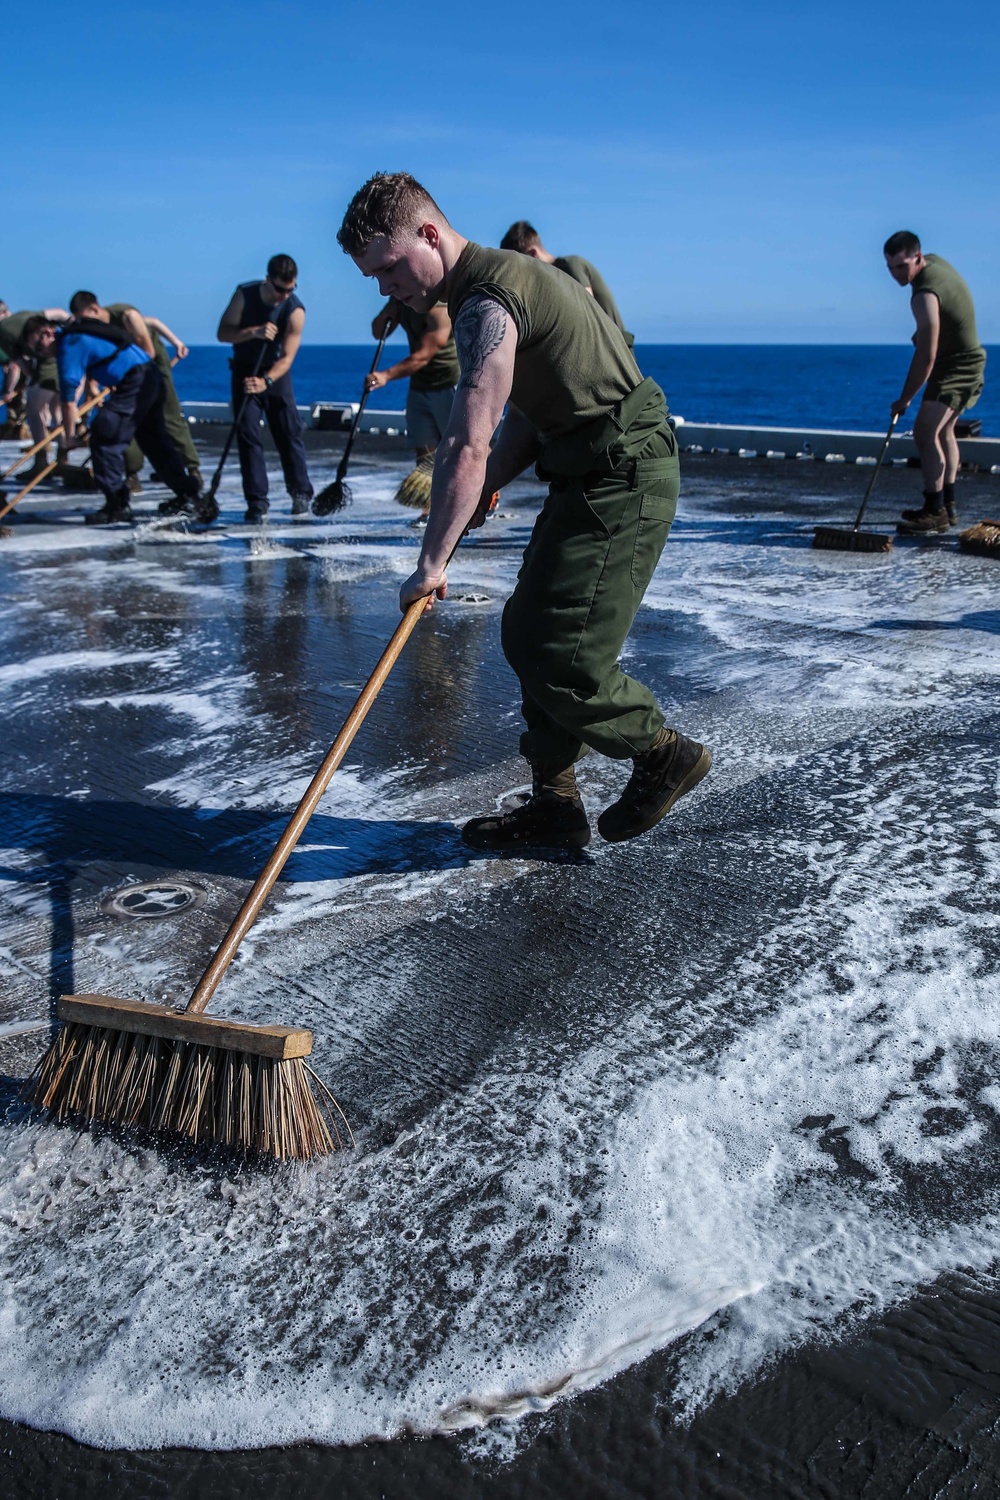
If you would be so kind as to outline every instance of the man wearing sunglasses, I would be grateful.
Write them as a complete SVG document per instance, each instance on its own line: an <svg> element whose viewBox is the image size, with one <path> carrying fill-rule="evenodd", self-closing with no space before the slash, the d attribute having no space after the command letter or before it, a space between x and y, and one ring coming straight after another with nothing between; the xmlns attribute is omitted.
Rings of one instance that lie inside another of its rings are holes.
<svg viewBox="0 0 1000 1500"><path fill-rule="evenodd" d="M245 522L252 524L264 521L268 511L268 480L261 436L262 421L266 420L281 461L285 484L292 501L292 516L307 516L313 494L306 463L303 432L292 385L291 368L300 346L305 322L305 307L295 293L298 267L289 255L275 255L269 261L265 280L239 284L220 322L217 335L220 342L232 344L232 402L237 421L237 439L246 507Z"/></svg>

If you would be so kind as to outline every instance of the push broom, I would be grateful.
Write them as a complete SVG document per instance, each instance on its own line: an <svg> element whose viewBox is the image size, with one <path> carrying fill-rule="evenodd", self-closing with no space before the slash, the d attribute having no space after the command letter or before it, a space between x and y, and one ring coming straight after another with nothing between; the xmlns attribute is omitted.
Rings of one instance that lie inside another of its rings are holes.
<svg viewBox="0 0 1000 1500"><path fill-rule="evenodd" d="M198 498L195 513L196 522L207 527L218 518L220 511L216 497L228 457L250 395L245 390L239 406L235 412L235 417L227 436L217 465L207 491ZM268 346L269 341L263 341L251 372L251 377L256 378L260 371Z"/></svg>
<svg viewBox="0 0 1000 1500"><path fill-rule="evenodd" d="M878 474L885 458L898 418L893 414L882 448L866 489L852 529L821 527L815 528L812 547L823 549L868 552L880 552L892 550L893 536L859 530L861 523Z"/></svg>
<svg viewBox="0 0 1000 1500"><path fill-rule="evenodd" d="M402 481L394 498L402 505L425 511L429 508L431 496L434 465L434 452L419 458L414 468Z"/></svg>
<svg viewBox="0 0 1000 1500"><path fill-rule="evenodd" d="M959 533L958 543L960 551L987 557L1000 558L1000 520L986 518Z"/></svg>
<svg viewBox="0 0 1000 1500"><path fill-rule="evenodd" d="M58 458L44 468L0 509L0 521L44 479L58 467L60 461ZM63 429L61 425L50 432L46 439L29 450L7 470L2 477L5 478L17 468L20 463L25 461L46 445L55 437L62 433ZM104 390L80 406L78 415L83 416L104 400L108 392Z"/></svg>
<svg viewBox="0 0 1000 1500"><path fill-rule="evenodd" d="M422 598L408 607L350 713L184 1009L92 994L60 997L56 1012L61 1025L48 1051L25 1086L25 1096L59 1120L144 1128L231 1147L247 1155L265 1154L278 1159L304 1159L328 1153L343 1144L336 1118L351 1132L336 1101L305 1061L313 1049L310 1030L205 1017L206 1008L428 603Z"/></svg>
<svg viewBox="0 0 1000 1500"><path fill-rule="evenodd" d="M343 508L351 499L350 487L346 483L346 474L354 442L369 393L366 381L361 397L334 480L316 495L312 503L312 513L318 516L325 516ZM368 375L374 373L379 363L388 333L386 329L379 340Z"/></svg>

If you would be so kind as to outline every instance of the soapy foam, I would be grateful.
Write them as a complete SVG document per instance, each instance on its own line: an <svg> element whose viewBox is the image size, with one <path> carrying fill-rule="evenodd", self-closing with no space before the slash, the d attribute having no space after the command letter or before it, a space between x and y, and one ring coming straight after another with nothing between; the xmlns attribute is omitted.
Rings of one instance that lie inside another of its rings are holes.
<svg viewBox="0 0 1000 1500"><path fill-rule="evenodd" d="M684 538L666 556L648 601L716 643L707 674L763 712L803 719L804 749L765 743L753 717L721 713L718 774L705 787L705 819L720 818L738 780L801 766L801 821L730 835L725 854L738 872L745 840L808 876L799 909L780 912L707 990L697 963L650 975L649 988L585 1047L518 1032L497 1063L432 1107L392 1145L268 1175L216 1175L161 1154L24 1123L0 1132L0 1411L106 1445L234 1446L456 1430L533 1413L680 1339L675 1399L683 1416L796 1344L829 1337L953 1267L993 1264L999 1204L975 1179L996 1134L995 992L998 763L990 747L969 748L950 769L947 805L914 762L878 764L836 741L836 711L891 731L918 691L938 717L962 693L954 729L989 708L1000 655L992 635L960 624L990 608L986 575L943 575L932 615L961 627L961 651L877 621L912 617L913 572L827 574L809 553L766 554ZM345 901L468 902L473 922L480 869L458 866L293 885L261 927L272 972L299 975L310 953L302 927ZM303 755L272 756L236 770L210 754L152 788L187 806L291 804L312 771ZM376 1035L394 1000L374 983L370 1002L350 1012L333 996L317 995L317 1068L332 1081L355 1031ZM336 810L343 816L414 819L429 807L392 777L338 772ZM165 968L120 934L93 941L78 962L130 970L143 990L163 983ZM330 543L330 566L398 573L413 555ZM468 552L468 578L502 599L517 561ZM174 689L93 700L176 710ZM194 733L226 730L225 695L205 703ZM253 978L234 970L234 1008L253 1015ZM588 762L584 784L602 789L618 771ZM339 852L308 834L303 859ZM597 845L596 863L621 857ZM682 1337L708 1325L712 1339Z"/></svg>
<svg viewBox="0 0 1000 1500"><path fill-rule="evenodd" d="M39 655L28 661L11 663L0 667L0 687L44 679L57 673L99 671L140 662L163 662L163 652L147 651L86 650Z"/></svg>

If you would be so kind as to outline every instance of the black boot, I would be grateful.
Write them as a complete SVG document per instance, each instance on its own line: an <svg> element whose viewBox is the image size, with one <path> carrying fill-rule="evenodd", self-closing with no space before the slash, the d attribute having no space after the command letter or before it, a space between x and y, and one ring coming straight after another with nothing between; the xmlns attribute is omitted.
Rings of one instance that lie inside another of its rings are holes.
<svg viewBox="0 0 1000 1500"><path fill-rule="evenodd" d="M903 510L901 519L897 524L897 531L902 534L934 534L943 532L948 530L950 523L942 492L924 492L924 506L919 509L914 508Z"/></svg>
<svg viewBox="0 0 1000 1500"><path fill-rule="evenodd" d="M953 526L958 523L958 517L954 484L950 484L946 481L943 488L943 497L945 509L947 513L949 524Z"/></svg>
<svg viewBox="0 0 1000 1500"><path fill-rule="evenodd" d="M618 801L604 811L598 819L598 830L605 840L615 842L627 840L651 829L666 815L677 800L700 782L709 771L712 761L710 749L695 741L665 728L660 730L651 748L633 759L633 772Z"/></svg>
<svg viewBox="0 0 1000 1500"><path fill-rule="evenodd" d="M97 511L88 513L83 517L86 525L109 525L124 522L133 522L134 516L128 500L128 492L127 488L122 492L107 498L103 507Z"/></svg>
<svg viewBox="0 0 1000 1500"><path fill-rule="evenodd" d="M532 764L532 795L521 805L507 812L472 819L462 829L463 840L475 849L500 851L527 851L534 848L559 849L583 849L590 841L589 821L576 783L573 766L559 769Z"/></svg>

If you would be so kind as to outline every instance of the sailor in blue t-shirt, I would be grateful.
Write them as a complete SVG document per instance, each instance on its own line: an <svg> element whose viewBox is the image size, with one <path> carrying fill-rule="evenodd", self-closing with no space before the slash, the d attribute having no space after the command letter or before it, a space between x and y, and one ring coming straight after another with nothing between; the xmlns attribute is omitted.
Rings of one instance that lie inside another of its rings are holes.
<svg viewBox="0 0 1000 1500"><path fill-rule="evenodd" d="M133 437L161 477L187 509L196 512L200 493L200 481L188 474L183 455L166 429L164 417L165 384L160 370L128 334L100 316L104 309L94 309L99 315L70 320L60 329L43 317L31 318L21 334L25 346L39 357L54 351L58 367L64 431L59 450L66 452L76 443L78 387L87 378L110 391L90 422L89 437L94 476L106 501L101 509L86 516L87 524L105 524L132 520L125 466L125 452Z"/></svg>

